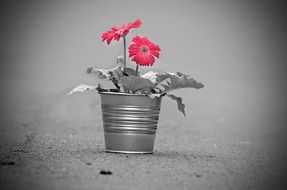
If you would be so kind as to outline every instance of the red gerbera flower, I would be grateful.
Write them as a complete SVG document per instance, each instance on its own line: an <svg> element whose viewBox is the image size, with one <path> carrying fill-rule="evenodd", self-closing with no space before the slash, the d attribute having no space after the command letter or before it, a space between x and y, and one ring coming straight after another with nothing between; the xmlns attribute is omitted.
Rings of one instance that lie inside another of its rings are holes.
<svg viewBox="0 0 287 190"><path fill-rule="evenodd" d="M133 57L131 61L135 61L138 65L145 66L151 66L153 65L155 61L155 57L159 58L159 51L161 50L159 46L150 41L147 37L143 37L135 36L132 41L134 43L129 46L129 57Z"/></svg>
<svg viewBox="0 0 287 190"><path fill-rule="evenodd" d="M113 27L108 31L102 34L101 39L102 37L102 41L104 41L106 40L109 45L110 43L113 39L119 41L120 37L124 37L128 34L131 29L135 28L139 28L141 26L142 22L138 19L136 21L128 23L127 25L124 24L118 27Z"/></svg>

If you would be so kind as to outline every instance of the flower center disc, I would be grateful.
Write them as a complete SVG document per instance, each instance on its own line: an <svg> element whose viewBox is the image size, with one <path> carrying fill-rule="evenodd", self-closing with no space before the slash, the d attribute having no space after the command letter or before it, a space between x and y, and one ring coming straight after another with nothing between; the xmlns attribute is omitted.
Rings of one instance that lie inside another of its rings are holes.
<svg viewBox="0 0 287 190"><path fill-rule="evenodd" d="M140 51L142 55L150 54L149 53L149 48L147 46L143 45L142 47L141 45Z"/></svg>

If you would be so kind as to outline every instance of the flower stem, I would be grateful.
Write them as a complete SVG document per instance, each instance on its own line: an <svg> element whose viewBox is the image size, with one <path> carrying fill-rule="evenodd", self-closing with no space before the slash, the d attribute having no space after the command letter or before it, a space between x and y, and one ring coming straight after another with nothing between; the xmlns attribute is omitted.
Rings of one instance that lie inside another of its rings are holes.
<svg viewBox="0 0 287 190"><path fill-rule="evenodd" d="M136 68L136 77L138 74L138 67L139 67L137 63Z"/></svg>
<svg viewBox="0 0 287 190"><path fill-rule="evenodd" d="M124 35L123 39L124 45L124 70L126 67L126 39Z"/></svg>

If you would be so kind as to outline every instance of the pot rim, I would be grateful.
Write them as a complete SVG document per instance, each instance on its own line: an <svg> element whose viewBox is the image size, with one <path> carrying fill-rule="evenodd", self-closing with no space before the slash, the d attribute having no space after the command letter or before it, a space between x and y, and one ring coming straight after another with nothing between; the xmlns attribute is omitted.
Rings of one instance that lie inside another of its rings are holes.
<svg viewBox="0 0 287 190"><path fill-rule="evenodd" d="M134 94L122 92L114 92L104 91L102 92L98 92L98 94L104 94L111 95L115 95L130 96L149 96L145 94Z"/></svg>

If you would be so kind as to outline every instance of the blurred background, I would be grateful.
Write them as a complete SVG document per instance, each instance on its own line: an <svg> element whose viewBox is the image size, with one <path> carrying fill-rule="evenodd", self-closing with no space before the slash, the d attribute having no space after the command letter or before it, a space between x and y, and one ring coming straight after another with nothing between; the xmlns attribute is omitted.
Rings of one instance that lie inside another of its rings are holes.
<svg viewBox="0 0 287 190"><path fill-rule="evenodd" d="M1 1L0 16L1 27L0 32L1 122L1 138L2 142L19 141L21 134L21 126L28 124L43 130L58 128L69 130L69 125L76 122L79 128L86 123L101 122L100 99L96 92L66 96L67 92L79 83L96 84L100 81L86 74L87 67L110 68L115 66L115 58L123 53L122 42L112 42L109 46L101 41L101 35L111 27L141 19L143 26L129 33L127 39L129 44L134 34L147 36L161 47L161 55L153 67L142 69L142 73L150 70L175 72L180 71L193 77L206 85L202 90L186 89L175 91L174 94L181 96L186 106L187 117L185 119L177 109L175 102L165 99L163 102L159 127L164 127L165 122L183 127L196 128L194 136L208 136L224 138L239 138L254 143L262 143L270 148L280 149L285 137L286 83L286 7L281 1L230 1L218 0L192 1L188 0L168 1L154 1L150 0L140 1L129 0L117 1L106 0L100 1L28 1ZM135 63L127 63L131 67L135 67Z"/></svg>

